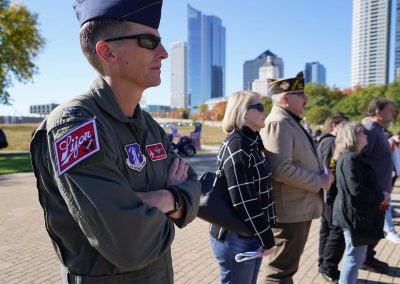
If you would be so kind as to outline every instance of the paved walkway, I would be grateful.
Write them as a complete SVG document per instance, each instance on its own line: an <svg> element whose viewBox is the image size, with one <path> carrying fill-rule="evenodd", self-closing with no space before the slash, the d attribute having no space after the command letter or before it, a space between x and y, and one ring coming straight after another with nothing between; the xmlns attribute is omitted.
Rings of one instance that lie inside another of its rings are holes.
<svg viewBox="0 0 400 284"><path fill-rule="evenodd" d="M17 174L0 176L0 284L25 283L60 283L59 265L43 223L43 213L38 202L37 193L35 187L35 181L32 173ZM219 271L211 251L208 238L208 224L200 220L197 220L182 230L177 230L176 237L172 248L175 272L175 280L176 284L219 283ZM361 283L400 283L400 246L382 239L377 247L379 259L387 261L391 267L389 275L384 275L360 271L359 278ZM310 284L315 283L326 283L318 274L317 266L319 221L313 221L308 241L300 263L300 269L294 278L296 283ZM396 209L400 211L400 188L396 188L393 198ZM266 271L262 267L258 283L262 283ZM396 227L400 230L400 218L396 218Z"/></svg>

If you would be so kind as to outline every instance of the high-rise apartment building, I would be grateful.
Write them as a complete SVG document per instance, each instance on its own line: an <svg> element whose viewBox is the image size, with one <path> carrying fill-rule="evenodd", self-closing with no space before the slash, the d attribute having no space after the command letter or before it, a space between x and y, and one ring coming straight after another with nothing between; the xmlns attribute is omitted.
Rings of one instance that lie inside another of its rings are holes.
<svg viewBox="0 0 400 284"><path fill-rule="evenodd" d="M305 83L315 83L326 84L326 69L323 65L318 62L310 62L305 64L304 75Z"/></svg>
<svg viewBox="0 0 400 284"><path fill-rule="evenodd" d="M187 88L187 46L186 42L183 41L179 42L171 43L170 50L171 79L171 108L189 108L189 98Z"/></svg>
<svg viewBox="0 0 400 284"><path fill-rule="evenodd" d="M225 27L222 26L222 21L218 17L205 15L188 5L188 90L190 94L191 102L191 110L197 111L198 105L211 98L221 97L225 95Z"/></svg>
<svg viewBox="0 0 400 284"><path fill-rule="evenodd" d="M243 90L251 90L253 81L259 78L259 70L262 65L266 64L268 56L270 56L273 65L278 68L278 78L284 78L284 65L282 59L270 51L267 50L258 56L253 60L246 61L243 66Z"/></svg>
<svg viewBox="0 0 400 284"><path fill-rule="evenodd" d="M395 74L395 78L400 77L400 0L397 1L396 14L396 22L395 41L395 66L394 70Z"/></svg>
<svg viewBox="0 0 400 284"><path fill-rule="evenodd" d="M352 23L352 42L351 83L352 87L359 86L367 86L370 84L375 84L379 85L388 83L389 59L390 35L390 30L391 0L353 0Z"/></svg>

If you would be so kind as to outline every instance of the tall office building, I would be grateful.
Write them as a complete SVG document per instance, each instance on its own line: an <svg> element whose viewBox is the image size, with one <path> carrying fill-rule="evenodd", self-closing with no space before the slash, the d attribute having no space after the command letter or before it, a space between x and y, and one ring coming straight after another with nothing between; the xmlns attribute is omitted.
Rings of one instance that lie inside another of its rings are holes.
<svg viewBox="0 0 400 284"><path fill-rule="evenodd" d="M352 87L359 86L367 86L370 84L375 84L379 85L388 83L389 59L390 35L390 30L391 0L353 0L352 23L352 44L351 83Z"/></svg>
<svg viewBox="0 0 400 284"><path fill-rule="evenodd" d="M198 105L211 98L222 97L225 93L225 29L222 25L222 20L215 16L202 15L202 13L188 5L188 90L190 94L191 102L191 109L196 112Z"/></svg>
<svg viewBox="0 0 400 284"><path fill-rule="evenodd" d="M171 80L171 108L188 108L189 102L187 87L187 46L186 42L182 41L180 42L176 42L171 44L170 48Z"/></svg>
<svg viewBox="0 0 400 284"><path fill-rule="evenodd" d="M270 51L267 50L258 56L253 60L246 61L243 66L243 90L251 90L253 81L259 78L259 70L262 65L266 64L268 56L270 56L272 64L277 67L279 71L278 74L278 78L284 78L284 65L282 59Z"/></svg>
<svg viewBox="0 0 400 284"><path fill-rule="evenodd" d="M326 84L326 69L323 65L318 62L310 62L305 64L304 75L305 83L315 83Z"/></svg>

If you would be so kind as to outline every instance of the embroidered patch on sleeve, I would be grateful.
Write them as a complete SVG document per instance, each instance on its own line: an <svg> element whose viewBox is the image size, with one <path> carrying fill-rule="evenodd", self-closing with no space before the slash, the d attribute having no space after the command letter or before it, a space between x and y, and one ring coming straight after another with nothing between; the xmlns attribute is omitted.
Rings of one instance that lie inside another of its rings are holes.
<svg viewBox="0 0 400 284"><path fill-rule="evenodd" d="M166 152L162 144L160 143L158 143L156 144L147 145L146 148L146 149L151 160L154 161L165 159L167 156Z"/></svg>
<svg viewBox="0 0 400 284"><path fill-rule="evenodd" d="M57 170L59 176L78 163L92 155L100 150L96 125L95 118L71 130L53 142L53 148L55 153Z"/></svg>

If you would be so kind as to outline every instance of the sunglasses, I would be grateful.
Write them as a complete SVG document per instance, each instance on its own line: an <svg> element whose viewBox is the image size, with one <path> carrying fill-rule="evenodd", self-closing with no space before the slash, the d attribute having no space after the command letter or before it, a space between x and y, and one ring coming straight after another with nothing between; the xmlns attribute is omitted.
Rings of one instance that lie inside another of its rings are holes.
<svg viewBox="0 0 400 284"><path fill-rule="evenodd" d="M249 110L250 109L254 109L260 112L264 112L264 107L262 103L258 103L250 105L246 108Z"/></svg>
<svg viewBox="0 0 400 284"><path fill-rule="evenodd" d="M110 42L119 40L132 39L137 39L138 43L140 47L152 50L156 48L160 42L161 38L155 35L151 34L139 34L135 35L125 36L103 40L106 42Z"/></svg>

